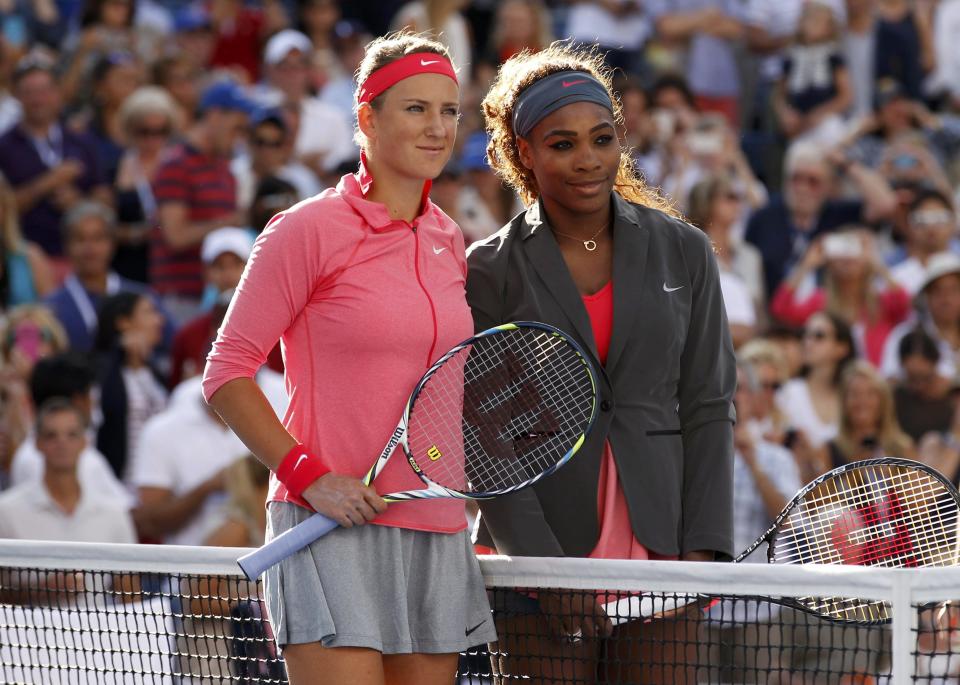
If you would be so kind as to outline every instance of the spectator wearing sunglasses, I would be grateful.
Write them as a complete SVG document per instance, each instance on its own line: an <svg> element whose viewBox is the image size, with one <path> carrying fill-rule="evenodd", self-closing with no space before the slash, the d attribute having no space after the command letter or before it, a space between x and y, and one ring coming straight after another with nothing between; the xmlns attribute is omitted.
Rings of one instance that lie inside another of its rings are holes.
<svg viewBox="0 0 960 685"><path fill-rule="evenodd" d="M101 57L96 61L90 80L91 97L86 98L80 112L69 120L70 126L83 127L96 146L99 160L106 181L113 184L127 141L121 126L121 110L126 99L135 92L145 79L143 67L132 54L125 52L114 52Z"/></svg>
<svg viewBox="0 0 960 685"><path fill-rule="evenodd" d="M731 180L721 175L711 175L698 182L691 190L688 202L688 217L691 223L705 232L710 238L714 246L720 271L720 283L732 337L736 348L753 337L764 298L762 267L760 255L754 247L736 238L733 229L743 205L742 195Z"/></svg>
<svg viewBox="0 0 960 685"><path fill-rule="evenodd" d="M787 274L801 259L815 237L845 224L871 224L888 218L896 207L896 197L887 182L877 173L837 151L826 153L819 146L799 141L789 148L785 163L785 187L783 193L772 197L767 205L752 215L747 227L746 239L761 251L768 293L773 293ZM857 193L853 199L838 199L834 193L841 180L849 181Z"/></svg>
<svg viewBox="0 0 960 685"><path fill-rule="evenodd" d="M780 444L785 443L789 426L789 419L777 406L776 397L789 376L787 360L780 347L769 339L757 338L745 344L738 352L738 358L751 367L756 378L752 416L747 419L748 426L755 439Z"/></svg>
<svg viewBox="0 0 960 685"><path fill-rule="evenodd" d="M890 268L894 279L913 295L918 292L926 274L926 267L932 255L952 249L956 251L958 246L955 241L957 232L956 220L951 201L940 191L933 189L924 189L917 194L910 206L907 225L906 246L907 258Z"/></svg>
<svg viewBox="0 0 960 685"><path fill-rule="evenodd" d="M237 157L231 164L231 169L237 180L238 204L243 211L251 208L259 181L271 176L285 180L296 189L297 201L309 198L320 192L323 187L316 175L308 166L293 158L293 139L284 112L277 108L264 108L256 111L251 118L251 128L248 140L248 154Z"/></svg>
<svg viewBox="0 0 960 685"><path fill-rule="evenodd" d="M803 351L804 369L802 377L788 381L777 394L777 404L781 411L791 419L786 444L794 451L801 473L801 482L807 482L823 473L825 451L822 447L837 435L841 409L840 381L845 368L856 356L851 328L840 317L828 312L819 312L810 317L803 332Z"/></svg>
<svg viewBox="0 0 960 685"><path fill-rule="evenodd" d="M157 219L157 205L152 186L161 163L169 151L176 124L176 103L164 89L154 86L147 86L138 89L126 99L120 109L119 122L127 148L120 160L113 187L117 214L117 248L113 263L116 270L121 276L145 283L148 279L148 244L149 230Z"/></svg>
<svg viewBox="0 0 960 685"><path fill-rule="evenodd" d="M263 83L264 99L271 98L272 103L292 108L297 123L291 134L294 139L294 154L320 177L330 177L340 161L358 159L359 153L354 144L350 122L339 109L322 101L312 94L310 65L313 58L313 45L308 37L289 28L276 34L266 44L263 51L264 79Z"/></svg>

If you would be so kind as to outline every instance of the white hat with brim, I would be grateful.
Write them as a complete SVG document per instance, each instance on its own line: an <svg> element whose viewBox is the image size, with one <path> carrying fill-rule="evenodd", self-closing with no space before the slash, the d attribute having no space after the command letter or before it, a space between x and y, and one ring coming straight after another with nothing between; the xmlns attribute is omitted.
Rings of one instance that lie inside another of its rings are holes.
<svg viewBox="0 0 960 685"><path fill-rule="evenodd" d="M249 258L253 248L254 240L250 231L242 228L229 227L214 230L205 236L201 249L201 258L204 264L210 264L221 255L227 253L233 253L245 263Z"/></svg>
<svg viewBox="0 0 960 685"><path fill-rule="evenodd" d="M954 274L960 274L960 257L951 252L940 252L931 256L927 264L925 274L922 282L918 290L918 294L923 294L930 285L935 281L944 276Z"/></svg>

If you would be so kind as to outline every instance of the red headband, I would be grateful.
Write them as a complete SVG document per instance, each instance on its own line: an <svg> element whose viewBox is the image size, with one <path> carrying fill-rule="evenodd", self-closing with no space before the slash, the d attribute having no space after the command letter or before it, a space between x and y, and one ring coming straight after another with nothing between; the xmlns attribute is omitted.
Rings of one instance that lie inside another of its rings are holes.
<svg viewBox="0 0 960 685"><path fill-rule="evenodd" d="M369 102L400 81L419 74L434 73L447 76L457 83L458 81L452 64L445 56L434 53L417 53L407 55L380 68L373 72L360 86L357 98L358 104Z"/></svg>

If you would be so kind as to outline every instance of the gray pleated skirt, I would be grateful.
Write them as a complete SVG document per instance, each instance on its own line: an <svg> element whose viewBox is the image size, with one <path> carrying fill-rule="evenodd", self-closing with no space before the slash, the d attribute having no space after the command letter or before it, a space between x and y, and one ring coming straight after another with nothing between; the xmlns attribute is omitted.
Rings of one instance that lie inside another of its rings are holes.
<svg viewBox="0 0 960 685"><path fill-rule="evenodd" d="M270 619L278 645L320 642L326 647L365 647L387 654L424 653L453 653L497 639L482 578L467 531L454 534L433 533L369 524L349 529L337 529L266 572L264 579L264 592ZM268 505L267 539L275 537L310 516L310 512L299 506L278 502Z"/></svg>

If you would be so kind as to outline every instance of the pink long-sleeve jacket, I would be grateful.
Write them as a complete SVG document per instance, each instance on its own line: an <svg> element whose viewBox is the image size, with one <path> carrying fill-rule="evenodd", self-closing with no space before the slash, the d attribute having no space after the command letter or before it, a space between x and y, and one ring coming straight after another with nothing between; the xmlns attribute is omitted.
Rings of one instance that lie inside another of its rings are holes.
<svg viewBox="0 0 960 685"><path fill-rule="evenodd" d="M279 338L282 345L290 404L283 422L288 431L336 472L362 478L392 435L416 380L447 350L473 333L473 322L464 291L466 268L463 239L457 224L428 200L413 223L392 219L384 205L364 199L371 180L362 168L358 175L345 175L337 186L276 216L258 240L207 362L202 389L208 401L228 380L253 377ZM463 501L445 500L394 503L374 523L433 532L457 532L465 527ZM373 484L381 494L424 487L399 451ZM269 501L296 501L272 475Z"/></svg>

